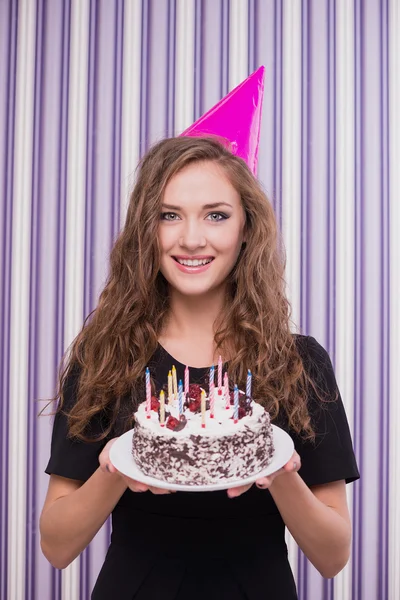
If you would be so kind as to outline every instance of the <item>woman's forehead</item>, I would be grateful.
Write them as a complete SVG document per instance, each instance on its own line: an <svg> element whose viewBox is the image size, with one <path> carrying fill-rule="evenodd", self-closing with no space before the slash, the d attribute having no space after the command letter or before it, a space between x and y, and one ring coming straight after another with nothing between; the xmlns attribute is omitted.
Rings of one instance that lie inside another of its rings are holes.
<svg viewBox="0 0 400 600"><path fill-rule="evenodd" d="M163 201L165 204L185 205L189 206L200 203L203 204L227 203L234 207L240 204L240 198L238 193L229 180L223 169L219 166L209 161L190 164L173 176L166 186Z"/></svg>

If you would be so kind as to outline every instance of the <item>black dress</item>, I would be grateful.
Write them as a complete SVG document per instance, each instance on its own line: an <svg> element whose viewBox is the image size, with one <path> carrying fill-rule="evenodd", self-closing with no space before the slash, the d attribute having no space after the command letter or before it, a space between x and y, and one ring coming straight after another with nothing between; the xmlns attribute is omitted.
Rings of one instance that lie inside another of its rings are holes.
<svg viewBox="0 0 400 600"><path fill-rule="evenodd" d="M238 498L229 499L225 491L196 493L192 492L157 496L150 493L134 493L127 489L112 512L112 537L105 561L92 594L92 600L157 600L225 600L296 600L297 594L288 559L284 536L285 525L269 492L253 486ZM300 474L308 486L340 480L353 481L359 478L347 421L341 399L323 403L310 393L309 409L317 436L314 443L305 441L288 429L286 420L281 414L275 423L288 431L302 460ZM50 458L46 473L86 481L98 467L98 456L106 441L89 443L68 439L66 418L61 411L55 416ZM295 336L306 368L333 399L336 395L336 383L330 359L325 350L311 337ZM171 365L175 363L178 378L183 378L184 367L159 346L150 364L152 376L160 390L165 383ZM65 401L67 409L74 401L78 373L74 374L65 386ZM190 382L202 382L208 373L208 369L190 368ZM94 434L101 428L101 422L92 424Z"/></svg>

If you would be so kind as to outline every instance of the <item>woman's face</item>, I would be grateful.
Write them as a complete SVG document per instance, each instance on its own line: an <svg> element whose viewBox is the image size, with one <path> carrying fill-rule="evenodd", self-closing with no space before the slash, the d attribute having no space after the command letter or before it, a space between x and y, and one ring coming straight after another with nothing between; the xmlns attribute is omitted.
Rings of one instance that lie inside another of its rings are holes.
<svg viewBox="0 0 400 600"><path fill-rule="evenodd" d="M245 215L238 192L234 189L221 168L211 162L201 162L187 166L175 175L168 183L164 193L159 231L159 240L161 251L161 272L172 287L184 295L196 296L205 294L222 286L237 260L244 238Z"/></svg>

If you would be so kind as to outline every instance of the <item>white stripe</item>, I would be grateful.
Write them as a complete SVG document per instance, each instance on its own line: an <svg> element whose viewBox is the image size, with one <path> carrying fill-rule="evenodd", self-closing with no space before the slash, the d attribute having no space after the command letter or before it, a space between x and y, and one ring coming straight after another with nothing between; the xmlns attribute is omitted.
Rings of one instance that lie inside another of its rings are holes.
<svg viewBox="0 0 400 600"><path fill-rule="evenodd" d="M285 9L283 13L283 91L282 108L283 120L282 153L282 223L283 237L287 254L287 263L286 276L288 287L288 293L293 309L292 317L295 324L300 323L300 271L301 181L301 4L300 0L294 0L285 4Z"/></svg>
<svg viewBox="0 0 400 600"><path fill-rule="evenodd" d="M353 432L354 366L354 235L355 209L354 184L355 179L354 166L355 143L354 136L354 6L346 0L336 0L336 29L337 33L336 78L337 87L336 158L337 171L336 176L336 298L337 305L336 320L336 357L335 372L351 429ZM342 600L351 600L351 560L346 568L335 578L335 598ZM347 492L349 507L352 507L352 486L348 485Z"/></svg>
<svg viewBox="0 0 400 600"><path fill-rule="evenodd" d="M389 598L400 598L400 474L399 470L400 460L400 407L398 398L400 387L400 316L398 306L398 302L400 295L400 243L399 239L400 223L400 206L399 202L400 194L400 115L399 111L400 101L400 5L398 0L389 0L389 76L390 154L390 227L390 302L391 306L390 315L390 443L389 455L390 457L389 524Z"/></svg>
<svg viewBox="0 0 400 600"><path fill-rule="evenodd" d="M282 230L287 256L286 278L287 282L287 293L292 305L292 319L296 325L300 320L300 270L301 184L301 4L300 0L293 0L286 3L283 12L283 91L282 105L283 122L282 155ZM289 558L295 578L297 574L297 546L292 537L287 536Z"/></svg>
<svg viewBox="0 0 400 600"><path fill-rule="evenodd" d="M241 83L248 75L248 2L245 0L230 0L229 25L229 89L231 90Z"/></svg>
<svg viewBox="0 0 400 600"><path fill-rule="evenodd" d="M68 148L66 238L65 293L65 311L64 318L65 336L64 343L65 347L71 343L81 328L83 320L84 264L85 186L86 164L86 132L88 77L87 66L88 62L89 22L89 0L83 0L71 3L71 25L68 115ZM62 573L62 600L74 600L79 598L79 557Z"/></svg>
<svg viewBox="0 0 400 600"><path fill-rule="evenodd" d="M17 59L15 125L15 146L13 183L14 187L13 206L11 297L10 358L9 441L8 544L8 598L15 600L24 600L25 593L26 497L27 410L28 394L29 306L30 280L30 240L31 210L34 92L36 3L29 0L20 0L18 8Z"/></svg>
<svg viewBox="0 0 400 600"><path fill-rule="evenodd" d="M134 172L139 160L140 117L141 53L141 33L142 5L141 0L125 0L124 9L123 71L122 108L122 133L121 166L121 188L120 221L122 226L125 220L129 197L134 181Z"/></svg>
<svg viewBox="0 0 400 600"><path fill-rule="evenodd" d="M176 61L175 65L176 71L175 104L175 131L177 135L193 123L194 117L194 45L195 23L195 4L194 0L177 0L176 7Z"/></svg>

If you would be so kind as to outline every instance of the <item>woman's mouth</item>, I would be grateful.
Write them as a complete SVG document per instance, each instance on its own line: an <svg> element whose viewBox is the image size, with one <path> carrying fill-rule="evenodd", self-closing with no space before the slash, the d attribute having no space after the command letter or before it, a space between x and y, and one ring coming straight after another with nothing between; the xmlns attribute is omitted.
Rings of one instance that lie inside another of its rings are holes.
<svg viewBox="0 0 400 600"><path fill-rule="evenodd" d="M208 269L211 263L214 259L214 257L210 257L192 258L192 259L177 257L173 257L174 260L178 268L181 272L190 273L198 273L203 272Z"/></svg>

